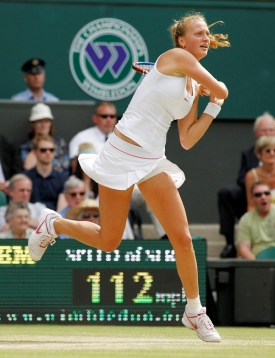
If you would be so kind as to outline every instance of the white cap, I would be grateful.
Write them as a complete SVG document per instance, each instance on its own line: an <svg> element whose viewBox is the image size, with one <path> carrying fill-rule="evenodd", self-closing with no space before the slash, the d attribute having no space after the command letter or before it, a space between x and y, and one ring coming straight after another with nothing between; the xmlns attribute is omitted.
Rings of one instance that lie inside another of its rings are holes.
<svg viewBox="0 0 275 358"><path fill-rule="evenodd" d="M38 103L31 108L31 114L29 120L30 121L36 121L42 119L48 118L52 120L54 119L51 110L49 106L43 103Z"/></svg>

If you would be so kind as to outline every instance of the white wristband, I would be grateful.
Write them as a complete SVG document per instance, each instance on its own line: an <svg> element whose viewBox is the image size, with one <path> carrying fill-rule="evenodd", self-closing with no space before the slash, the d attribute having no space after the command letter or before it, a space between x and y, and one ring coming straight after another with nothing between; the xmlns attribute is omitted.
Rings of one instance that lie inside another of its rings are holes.
<svg viewBox="0 0 275 358"><path fill-rule="evenodd" d="M203 113L205 113L213 117L214 118L216 118L219 113L221 109L222 108L218 105L214 103L210 102L209 102L206 107Z"/></svg>

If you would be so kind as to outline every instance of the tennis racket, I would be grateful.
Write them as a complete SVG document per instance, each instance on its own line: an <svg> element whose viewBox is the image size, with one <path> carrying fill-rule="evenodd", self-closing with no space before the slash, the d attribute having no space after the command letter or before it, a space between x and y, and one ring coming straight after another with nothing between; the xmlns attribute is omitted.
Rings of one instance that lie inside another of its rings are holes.
<svg viewBox="0 0 275 358"><path fill-rule="evenodd" d="M132 65L132 67L135 71L145 75L149 73L152 68L153 68L154 64L153 62L134 62Z"/></svg>
<svg viewBox="0 0 275 358"><path fill-rule="evenodd" d="M148 74L153 67L155 63L151 62L135 62L132 64L132 68L137 72L145 75ZM210 95L210 91L209 90L205 88L204 90L204 94L202 94L208 96Z"/></svg>

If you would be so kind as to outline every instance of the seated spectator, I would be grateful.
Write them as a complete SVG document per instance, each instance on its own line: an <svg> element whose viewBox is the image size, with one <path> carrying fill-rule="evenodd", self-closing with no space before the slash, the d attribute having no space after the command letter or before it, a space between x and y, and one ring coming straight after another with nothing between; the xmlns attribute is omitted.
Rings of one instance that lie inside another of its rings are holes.
<svg viewBox="0 0 275 358"><path fill-rule="evenodd" d="M84 181L84 182L86 186L86 197L92 199L97 199L98 195L98 184L83 171L77 159L76 165L76 169L74 175L78 178ZM83 153L89 154L87 153L94 153L93 145L90 143L83 143L79 145L79 149L78 154L79 155Z"/></svg>
<svg viewBox="0 0 275 358"><path fill-rule="evenodd" d="M270 188L265 182L255 182L252 186L250 190L251 201L254 208L242 216L239 222L238 229L237 248L239 258L254 260L260 252L272 246L275 246L275 205L271 203L271 193Z"/></svg>
<svg viewBox="0 0 275 358"><path fill-rule="evenodd" d="M39 136L34 142L34 148L35 154L37 158L37 163L34 168L24 172L32 181L33 185L33 190L31 196L31 202L36 202L38 201L44 203L49 209L56 210L57 204L59 194L63 192L63 188L64 184L68 177L65 173L56 171L53 167L53 161L55 153L55 144L53 138L50 136Z"/></svg>
<svg viewBox="0 0 275 358"><path fill-rule="evenodd" d="M67 219L69 219L81 221L89 221L97 224L100 225L100 213L98 204L95 200L91 199L87 199L83 201L79 204L79 205L67 211L66 216ZM122 239L134 239L134 236L130 225L128 220L127 220L125 229L123 235Z"/></svg>
<svg viewBox="0 0 275 358"><path fill-rule="evenodd" d="M64 139L59 137L53 136L54 132L54 127L53 122L54 118L51 111L50 107L47 105L42 103L38 103L31 108L31 111L29 121L31 125L31 129L29 133L29 140L20 146L20 151L21 159L23 164L23 168L26 170L32 169L36 165L37 161L36 155L34 149L33 151L34 144L33 142L40 136L49 135L54 138L55 146L55 154L53 164L53 168L58 171L64 171L68 176L70 173L70 161L68 153L68 147Z"/></svg>
<svg viewBox="0 0 275 358"><path fill-rule="evenodd" d="M38 227L38 218L41 212L46 206L40 202L36 202L32 203L30 201L32 190L32 182L29 177L23 174L17 174L12 176L9 182L7 192L11 203L12 202L22 202L22 201L26 203L30 212L29 227L34 228ZM8 206L2 206L0 209L0 231L5 231L9 229L9 225L5 219L5 213Z"/></svg>
<svg viewBox="0 0 275 358"><path fill-rule="evenodd" d="M60 100L52 94L45 91L43 87L45 82L45 72L44 68L46 64L44 60L37 58L32 58L24 63L20 69L25 73L24 80L27 84L28 88L24 91L14 95L11 99L15 101L38 101L43 102L45 101L56 102Z"/></svg>
<svg viewBox="0 0 275 358"><path fill-rule="evenodd" d="M15 147L10 143L7 140L3 135L0 135L0 189L3 193L7 194L8 184L8 182L13 175L21 172L22 171L19 154Z"/></svg>
<svg viewBox="0 0 275 358"><path fill-rule="evenodd" d="M30 235L34 230L29 227L30 215L30 211L26 202L10 202L7 207L5 214L5 219L9 226L9 230L0 233L0 239L9 239L13 238L18 239L28 239Z"/></svg>
<svg viewBox="0 0 275 358"><path fill-rule="evenodd" d="M63 208L59 210L59 214L65 219L67 211L79 205L86 197L86 188L85 183L81 180L77 178L72 176L64 183L64 189L62 194L60 194L59 201L59 206L61 206L60 201L62 201L63 205L62 204Z"/></svg>
<svg viewBox="0 0 275 358"><path fill-rule="evenodd" d="M273 199L275 203L275 167L275 136L262 136L256 141L255 148L255 153L261 163L261 165L251 169L246 174L245 178L245 182L247 202L247 211L251 210L254 206L254 201L252 195L251 197L250 189L253 183L261 181L269 185L269 186L273 192Z"/></svg>
<svg viewBox="0 0 275 358"><path fill-rule="evenodd" d="M247 207L245 187L245 174L251 169L259 165L259 161L254 152L254 145L241 152L241 164L238 172L237 185L233 186L233 185L223 187L218 192L218 204L220 228L220 233L225 236L226 241L226 245L220 254L221 258L229 258L236 257L236 251L234 239L235 229L235 224L246 211ZM253 131L255 138L259 138L262 136L275 136L275 118L267 112L265 112L254 120Z"/></svg>

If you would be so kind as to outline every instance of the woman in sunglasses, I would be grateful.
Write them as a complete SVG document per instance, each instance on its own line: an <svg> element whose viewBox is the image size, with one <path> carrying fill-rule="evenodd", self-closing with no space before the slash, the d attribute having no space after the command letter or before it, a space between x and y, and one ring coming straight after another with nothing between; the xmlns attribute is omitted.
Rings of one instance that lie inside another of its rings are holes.
<svg viewBox="0 0 275 358"><path fill-rule="evenodd" d="M258 182L263 182L267 183L271 190L272 198L272 202L275 203L275 136L263 136L256 140L255 149L255 153L261 163L261 165L248 171L245 178L245 182L247 202L247 211L251 210L254 206L250 191L253 183Z"/></svg>
<svg viewBox="0 0 275 358"><path fill-rule="evenodd" d="M24 143L20 147L20 154L23 165L24 170L28 170L36 166L37 160L34 149L34 141L40 136L50 135L54 138L55 146L55 154L53 164L54 169L60 172L64 172L69 175L70 173L70 162L68 152L68 148L67 144L63 138L54 135L54 129L53 122L54 118L49 106L43 103L38 103L31 108L31 113L29 119L30 124L31 128L28 135L29 139Z"/></svg>

